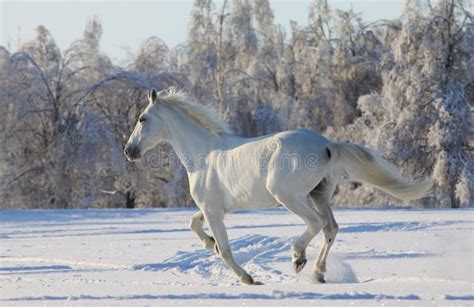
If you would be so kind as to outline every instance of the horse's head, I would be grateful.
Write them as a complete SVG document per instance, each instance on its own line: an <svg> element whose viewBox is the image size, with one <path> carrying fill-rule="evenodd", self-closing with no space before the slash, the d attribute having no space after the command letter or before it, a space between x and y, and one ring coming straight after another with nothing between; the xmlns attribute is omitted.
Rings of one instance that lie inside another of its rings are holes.
<svg viewBox="0 0 474 307"><path fill-rule="evenodd" d="M124 152L128 160L131 161L137 160L149 150L165 139L166 132L164 124L158 112L157 99L158 101L158 94L155 89L149 90L148 96L149 104L140 116L132 133L125 147Z"/></svg>

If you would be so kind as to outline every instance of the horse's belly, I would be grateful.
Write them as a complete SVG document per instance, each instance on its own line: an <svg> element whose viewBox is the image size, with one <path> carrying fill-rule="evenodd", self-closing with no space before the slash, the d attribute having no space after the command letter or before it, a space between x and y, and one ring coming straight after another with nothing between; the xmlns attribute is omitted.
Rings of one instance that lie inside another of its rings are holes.
<svg viewBox="0 0 474 307"><path fill-rule="evenodd" d="M255 197L251 199L235 197L232 200L226 208L226 212L229 212L237 210L256 210L268 208L277 206L278 204L274 198L269 195L268 197Z"/></svg>
<svg viewBox="0 0 474 307"><path fill-rule="evenodd" d="M259 146L254 144L254 146L246 145L230 151L216 153L212 158L215 173L219 180L219 184L224 194L226 211L260 209L276 206L276 202L266 188L267 170L267 161L269 158L269 154L265 149L266 147L260 144Z"/></svg>
<svg viewBox="0 0 474 307"><path fill-rule="evenodd" d="M271 195L266 188L266 184L263 182L249 182L239 181L241 182L230 183L226 184L227 188L226 189L227 198L226 211L243 210L256 210L277 206L276 200Z"/></svg>

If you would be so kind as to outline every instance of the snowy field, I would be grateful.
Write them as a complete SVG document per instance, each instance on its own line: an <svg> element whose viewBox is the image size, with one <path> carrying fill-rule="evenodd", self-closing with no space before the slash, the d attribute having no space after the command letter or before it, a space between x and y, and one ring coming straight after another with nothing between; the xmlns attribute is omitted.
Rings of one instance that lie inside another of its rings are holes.
<svg viewBox="0 0 474 307"><path fill-rule="evenodd" d="M131 210L11 211L0 212L0 306L87 305L159 306L174 305L190 306L199 305L230 306L339 306L353 305L366 306L397 305L474 306L474 210L334 210L341 230L328 261L327 284L318 284L312 280L312 262L315 258L322 238L318 236L307 249L308 263L300 274L294 274L290 258L291 243L306 228L300 219L282 209L237 213L226 216L226 222L235 258L259 281L264 282L263 286L248 286L240 284L235 276L218 257L203 249L197 238L188 228L189 219L195 210L188 209L170 210Z"/></svg>

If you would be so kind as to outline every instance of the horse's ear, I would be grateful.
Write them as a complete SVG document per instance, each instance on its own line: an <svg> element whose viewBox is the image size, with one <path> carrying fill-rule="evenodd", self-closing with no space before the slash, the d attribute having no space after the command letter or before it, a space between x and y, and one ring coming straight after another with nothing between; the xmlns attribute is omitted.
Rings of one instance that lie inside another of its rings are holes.
<svg viewBox="0 0 474 307"><path fill-rule="evenodd" d="M148 98L151 103L154 104L156 103L157 99L157 92L155 88L153 88L149 91L148 96Z"/></svg>

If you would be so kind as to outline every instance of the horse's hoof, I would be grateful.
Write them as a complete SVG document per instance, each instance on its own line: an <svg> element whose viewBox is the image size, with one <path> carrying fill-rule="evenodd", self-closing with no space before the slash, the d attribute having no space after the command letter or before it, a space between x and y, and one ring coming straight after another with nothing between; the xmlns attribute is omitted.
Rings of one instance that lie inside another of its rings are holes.
<svg viewBox="0 0 474 307"><path fill-rule="evenodd" d="M303 258L301 259L296 259L293 263L294 269L296 273L302 272L301 271L304 267L307 262L307 259Z"/></svg>
<svg viewBox="0 0 474 307"><path fill-rule="evenodd" d="M325 279L324 278L324 274L319 273L315 273L316 277L316 280L320 283L326 283Z"/></svg>
<svg viewBox="0 0 474 307"><path fill-rule="evenodd" d="M248 285L263 285L263 283L257 281L257 282L253 280L253 279L250 275L246 275L241 278L241 282Z"/></svg>

